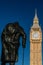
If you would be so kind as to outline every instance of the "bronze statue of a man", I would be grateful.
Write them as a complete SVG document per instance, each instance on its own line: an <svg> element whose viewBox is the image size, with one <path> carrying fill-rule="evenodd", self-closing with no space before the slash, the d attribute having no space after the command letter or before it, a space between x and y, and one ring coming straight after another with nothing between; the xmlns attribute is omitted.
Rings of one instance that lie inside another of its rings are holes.
<svg viewBox="0 0 43 65"><path fill-rule="evenodd" d="M20 44L19 39L21 35L22 37L22 44L23 48L25 48L26 40L26 35L22 27L16 22L17 23L11 23L7 24L2 32L1 38L2 44L2 65L5 65L5 63L10 62L10 65L14 65L15 63L18 59L18 51Z"/></svg>

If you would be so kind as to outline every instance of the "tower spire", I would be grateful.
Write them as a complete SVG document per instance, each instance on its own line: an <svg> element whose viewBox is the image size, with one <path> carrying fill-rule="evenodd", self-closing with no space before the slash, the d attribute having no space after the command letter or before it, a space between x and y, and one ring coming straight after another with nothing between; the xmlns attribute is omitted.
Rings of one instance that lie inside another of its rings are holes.
<svg viewBox="0 0 43 65"><path fill-rule="evenodd" d="M35 9L35 19L37 16L37 9Z"/></svg>
<svg viewBox="0 0 43 65"><path fill-rule="evenodd" d="M37 9L35 9L35 15L33 23L37 23L38 25L38 20L37 13Z"/></svg>

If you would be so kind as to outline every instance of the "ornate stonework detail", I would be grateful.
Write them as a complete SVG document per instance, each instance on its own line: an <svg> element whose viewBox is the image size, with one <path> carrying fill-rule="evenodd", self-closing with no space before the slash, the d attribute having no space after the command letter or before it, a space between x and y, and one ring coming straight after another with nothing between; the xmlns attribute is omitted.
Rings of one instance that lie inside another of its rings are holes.
<svg viewBox="0 0 43 65"><path fill-rule="evenodd" d="M42 34L41 27L39 26L39 22L36 11L35 13L35 16L33 22L33 26L31 27L30 34L30 65L42 65Z"/></svg>

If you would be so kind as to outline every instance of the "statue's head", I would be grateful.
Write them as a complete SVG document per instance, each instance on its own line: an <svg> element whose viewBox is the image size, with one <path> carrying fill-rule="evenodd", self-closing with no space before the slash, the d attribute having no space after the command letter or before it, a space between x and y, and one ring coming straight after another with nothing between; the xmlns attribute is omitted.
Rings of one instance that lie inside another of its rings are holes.
<svg viewBox="0 0 43 65"><path fill-rule="evenodd" d="M19 24L18 22L14 22L12 23L8 23L6 26L8 30L12 33L16 30L13 28L18 28Z"/></svg>

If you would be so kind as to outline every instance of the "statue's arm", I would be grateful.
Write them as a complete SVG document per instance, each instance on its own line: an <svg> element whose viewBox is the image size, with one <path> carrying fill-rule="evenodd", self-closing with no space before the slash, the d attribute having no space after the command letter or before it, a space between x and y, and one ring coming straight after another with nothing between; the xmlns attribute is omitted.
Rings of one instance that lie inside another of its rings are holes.
<svg viewBox="0 0 43 65"><path fill-rule="evenodd" d="M20 31L22 38L22 45L24 49L26 46L26 35L23 29L20 27Z"/></svg>

